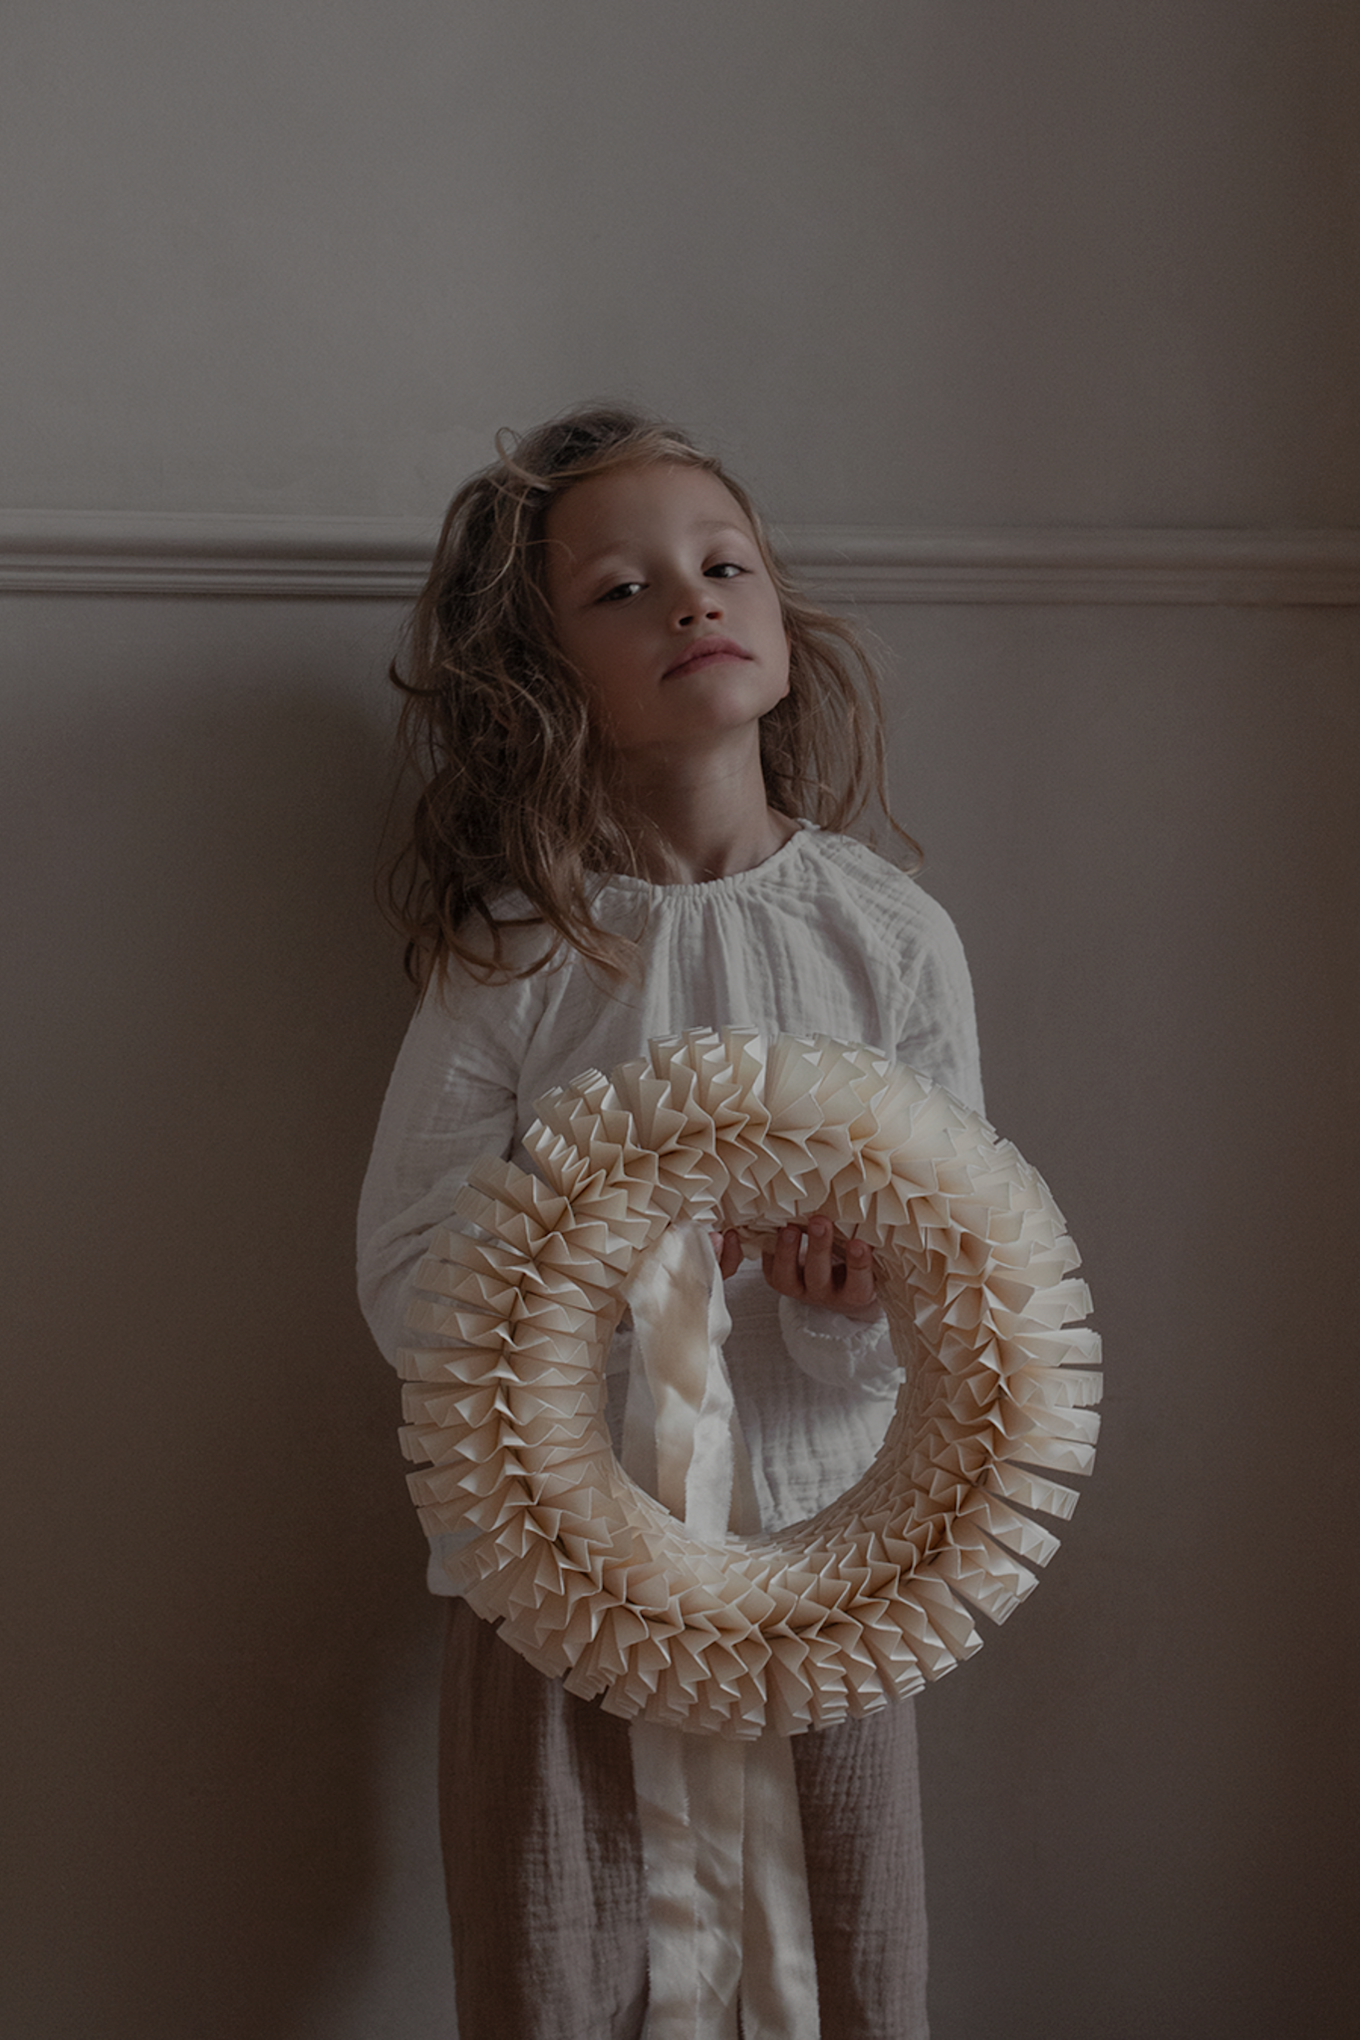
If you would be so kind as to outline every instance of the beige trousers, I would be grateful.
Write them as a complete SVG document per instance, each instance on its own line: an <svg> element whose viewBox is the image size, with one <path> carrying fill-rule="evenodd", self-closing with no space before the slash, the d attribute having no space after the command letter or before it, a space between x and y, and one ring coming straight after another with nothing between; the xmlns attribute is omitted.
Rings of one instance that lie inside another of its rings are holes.
<svg viewBox="0 0 1360 2040"><path fill-rule="evenodd" d="M450 1602L441 1710L441 1824L453 1944L460 2040L639 2040L646 2007L646 1936L640 1845L627 1726L534 1671L459 1599ZM823 2040L926 2040L926 1929L915 1714L909 1701L872 1717L796 1737L793 1744L807 1859Z"/></svg>

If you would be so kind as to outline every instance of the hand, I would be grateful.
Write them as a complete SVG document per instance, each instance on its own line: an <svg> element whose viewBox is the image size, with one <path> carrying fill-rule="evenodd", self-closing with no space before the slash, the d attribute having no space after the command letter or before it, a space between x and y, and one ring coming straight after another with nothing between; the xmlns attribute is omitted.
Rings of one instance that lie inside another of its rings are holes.
<svg viewBox="0 0 1360 2040"><path fill-rule="evenodd" d="M820 1215L810 1220L804 1234L804 1227L793 1223L782 1228L773 1251L762 1256L766 1280L780 1294L866 1322L880 1316L870 1247L856 1238L841 1242L841 1258L836 1257L837 1237L830 1220ZM720 1271L725 1279L735 1271L742 1258L738 1233L730 1230L723 1235L718 1257Z"/></svg>

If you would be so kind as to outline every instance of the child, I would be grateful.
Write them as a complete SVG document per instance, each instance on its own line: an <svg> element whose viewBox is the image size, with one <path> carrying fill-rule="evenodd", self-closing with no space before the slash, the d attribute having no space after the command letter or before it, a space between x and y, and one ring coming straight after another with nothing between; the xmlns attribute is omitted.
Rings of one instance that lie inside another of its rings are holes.
<svg viewBox="0 0 1360 2040"><path fill-rule="evenodd" d="M948 917L899 870L841 831L883 793L882 740L874 676L850 628L809 604L785 578L743 490L677 431L626 410L585 409L533 431L455 497L412 625L403 721L425 781L394 892L422 996L388 1090L359 1214L361 1300L387 1357L416 1340L403 1326L415 1269L473 1162L488 1151L515 1157L542 1093L592 1067L607 1071L681 1028L733 1025L862 1041L893 1053L981 1107L971 985ZM461 2040L637 2040L646 2019L648 1938L627 1725L538 1674L452 1598L442 1708L442 1814ZM814 1219L806 1238L789 1226L762 1268L742 1263L735 1235L721 1242L732 1331L725 1347L763 1526L777 1530L816 1512L859 1478L878 1450L896 1396L897 1366L876 1306L868 1252ZM925 1933L914 1720L910 1703L793 1739L824 2040L924 2040ZM611 1354L611 1416L617 1448L619 1389Z"/></svg>

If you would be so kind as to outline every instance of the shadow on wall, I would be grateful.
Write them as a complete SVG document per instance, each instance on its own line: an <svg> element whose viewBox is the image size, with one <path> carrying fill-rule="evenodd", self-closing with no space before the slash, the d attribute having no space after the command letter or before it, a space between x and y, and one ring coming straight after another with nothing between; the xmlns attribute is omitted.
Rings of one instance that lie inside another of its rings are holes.
<svg viewBox="0 0 1360 2040"><path fill-rule="evenodd" d="M352 1216L372 1125L407 1003L368 889L385 761L373 724L332 692L282 676L211 696L195 689L59 703L6 740L38 860L27 893L34 921L16 973L23 1034L9 1148L20 1186L16 1387L35 1441L8 1486L24 1561L20 1595L30 1651L13 1747L25 1750L16 1854L25 1866L26 1923L5 2030L33 2039L194 2034L196 2040L296 2040L363 1970L393 1781L377 1774L384 1736L430 1649L433 1620L395 1442L399 1397L352 1303Z"/></svg>

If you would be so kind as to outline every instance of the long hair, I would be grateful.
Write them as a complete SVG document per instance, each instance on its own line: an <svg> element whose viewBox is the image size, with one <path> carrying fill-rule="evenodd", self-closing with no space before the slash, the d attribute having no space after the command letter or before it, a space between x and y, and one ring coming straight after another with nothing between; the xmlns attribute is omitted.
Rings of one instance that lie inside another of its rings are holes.
<svg viewBox="0 0 1360 2040"><path fill-rule="evenodd" d="M609 742L592 721L581 679L558 647L546 584L545 519L549 506L577 481L628 465L668 462L699 469L720 479L748 518L778 593L790 646L789 691L760 721L761 761L770 807L842 831L873 805L912 854L917 847L892 819L886 798L881 704L873 665L853 627L807 601L780 565L746 490L676 428L626 407L580 407L516 439L497 435L498 460L468 481L450 504L429 574L407 629L404 658L389 669L404 698L398 743L420 786L407 836L384 872L387 908L407 940L407 972L421 985L456 959L481 976L530 976L568 945L616 981L628 974L637 945L597 922L592 905L603 876L640 869L635 824L620 800ZM503 930L527 925L544 929L543 951L516 971L504 958ZM530 912L513 912L505 896L522 894Z"/></svg>

